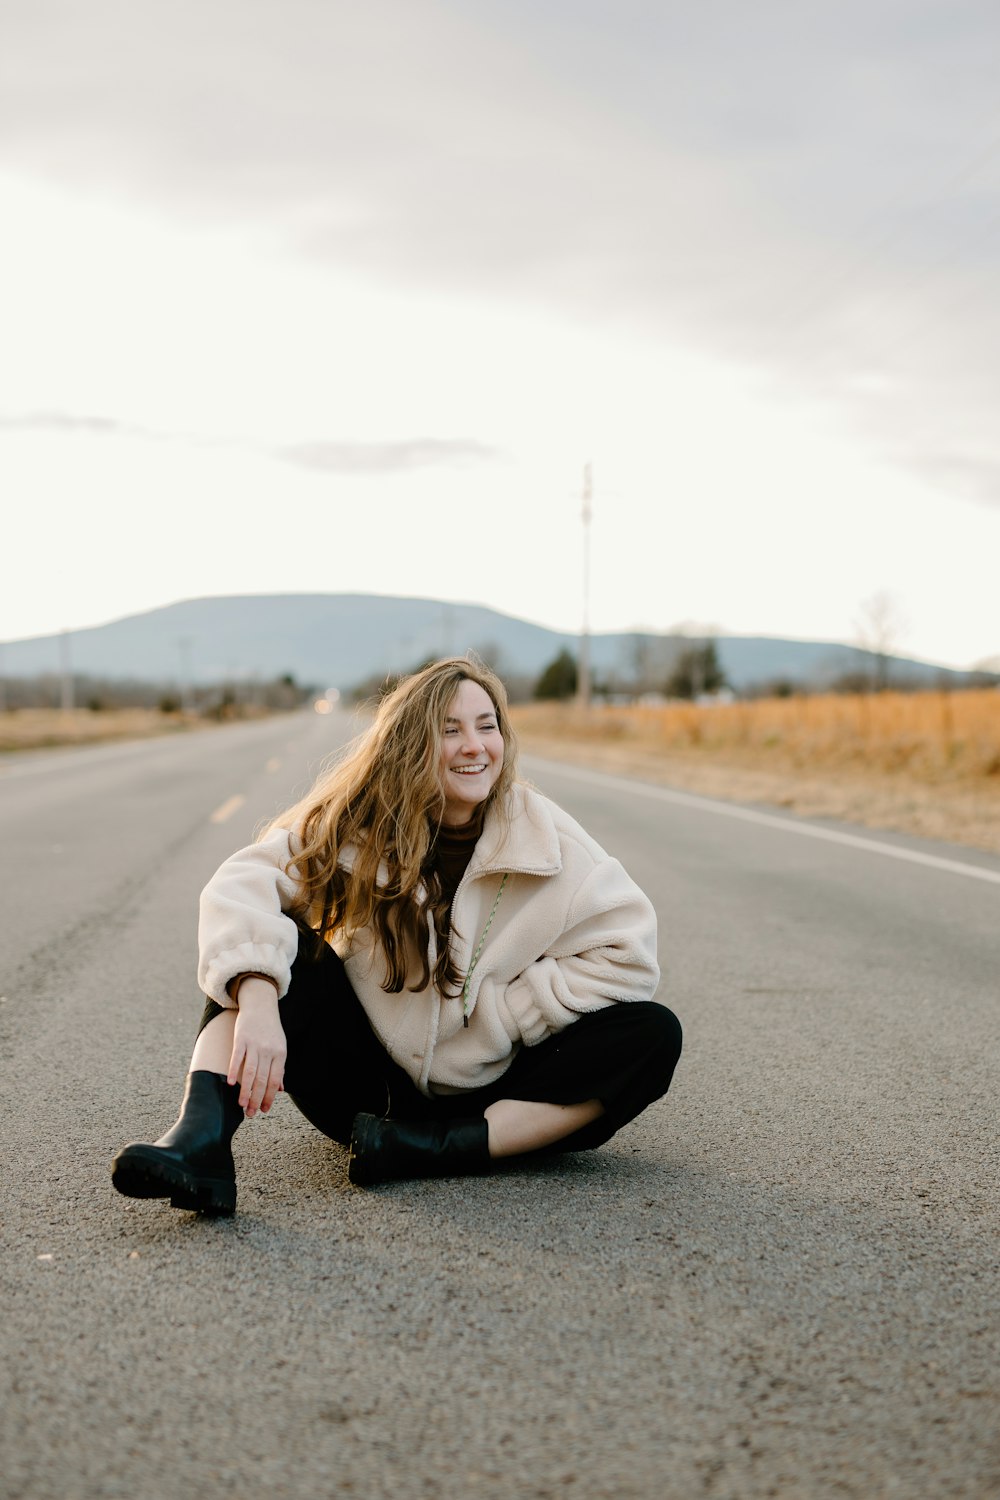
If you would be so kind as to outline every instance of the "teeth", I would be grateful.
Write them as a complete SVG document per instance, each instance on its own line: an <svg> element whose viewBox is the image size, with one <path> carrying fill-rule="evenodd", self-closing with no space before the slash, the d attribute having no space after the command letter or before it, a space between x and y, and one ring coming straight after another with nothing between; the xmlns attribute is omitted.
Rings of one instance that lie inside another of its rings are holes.
<svg viewBox="0 0 1000 1500"><path fill-rule="evenodd" d="M454 767L452 768L455 773L460 775L477 774L485 770L486 766L474 766L470 767Z"/></svg>

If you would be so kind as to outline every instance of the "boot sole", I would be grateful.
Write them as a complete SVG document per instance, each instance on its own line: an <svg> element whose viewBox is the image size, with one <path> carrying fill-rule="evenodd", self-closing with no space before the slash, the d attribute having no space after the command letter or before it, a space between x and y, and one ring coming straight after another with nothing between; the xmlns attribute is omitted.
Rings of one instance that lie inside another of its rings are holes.
<svg viewBox="0 0 1000 1500"><path fill-rule="evenodd" d="M125 1149L112 1163L112 1185L125 1196L144 1199L168 1197L172 1207L220 1216L234 1214L236 1202L236 1181L202 1177L161 1156L155 1147L138 1146Z"/></svg>

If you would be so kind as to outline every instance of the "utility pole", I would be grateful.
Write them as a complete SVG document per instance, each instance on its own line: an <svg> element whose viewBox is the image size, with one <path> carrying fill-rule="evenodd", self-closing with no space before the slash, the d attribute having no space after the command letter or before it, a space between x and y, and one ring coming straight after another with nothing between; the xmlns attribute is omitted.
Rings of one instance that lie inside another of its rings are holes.
<svg viewBox="0 0 1000 1500"><path fill-rule="evenodd" d="M578 690L577 699L579 706L585 710L589 708L591 699L590 646L590 529L592 517L592 464L588 461L584 467L582 502L583 546L583 607L578 669Z"/></svg>

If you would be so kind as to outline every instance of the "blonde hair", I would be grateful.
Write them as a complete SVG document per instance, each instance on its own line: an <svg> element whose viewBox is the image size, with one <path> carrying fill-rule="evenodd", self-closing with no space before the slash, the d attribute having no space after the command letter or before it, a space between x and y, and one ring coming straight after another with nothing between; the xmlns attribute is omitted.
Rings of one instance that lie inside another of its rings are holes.
<svg viewBox="0 0 1000 1500"><path fill-rule="evenodd" d="M430 859L446 805L438 766L446 716L462 681L478 684L491 698L505 747L502 769L479 811L480 828L487 812L495 808L506 827L507 795L517 779L517 750L503 683L484 663L471 656L442 659L401 680L379 703L372 725L318 779L306 797L271 821L260 837L276 827L292 830L302 845L292 861L299 880L299 903L294 914L325 939L336 932L350 938L364 928L372 929L386 961L385 991L398 994L414 972L409 988L422 989L430 982L426 909L418 898L426 892L439 940L433 980L444 994L461 984L448 951L448 908ZM339 858L348 847L354 856L351 870L342 869Z"/></svg>

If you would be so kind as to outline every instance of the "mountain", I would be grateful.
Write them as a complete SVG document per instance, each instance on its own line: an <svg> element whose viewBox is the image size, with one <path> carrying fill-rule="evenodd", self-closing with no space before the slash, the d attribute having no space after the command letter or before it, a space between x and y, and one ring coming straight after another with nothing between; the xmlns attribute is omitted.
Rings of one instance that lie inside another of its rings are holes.
<svg viewBox="0 0 1000 1500"><path fill-rule="evenodd" d="M532 679L564 648L576 653L579 639L478 605L374 595L328 594L215 597L185 601L102 625L69 633L68 650L73 673L92 677L192 684L293 675L302 682L345 689L375 674L410 669L428 658L476 649L510 678ZM848 645L764 637L718 636L715 644L728 681L738 690L782 679L820 689L848 673L872 673L871 654ZM594 678L624 685L642 675L649 681L662 681L685 640L676 636L626 632L593 635L590 645ZM4 649L4 671L12 677L60 673L64 637L48 636L9 642ZM904 658L892 657L889 670L893 681L948 681L958 686L971 675Z"/></svg>

